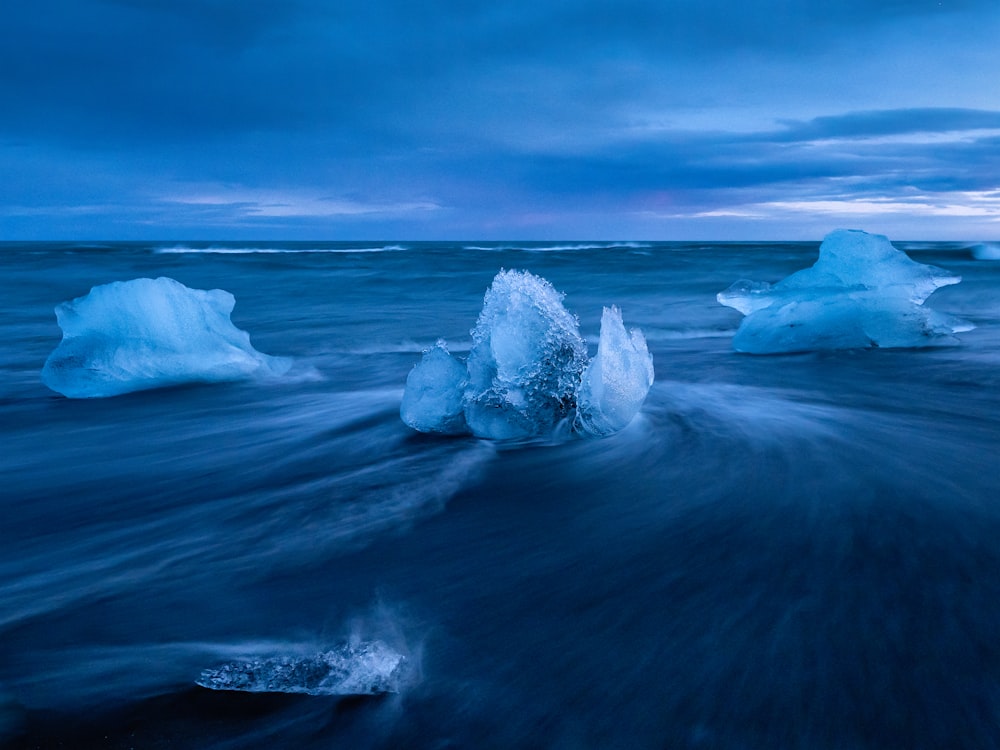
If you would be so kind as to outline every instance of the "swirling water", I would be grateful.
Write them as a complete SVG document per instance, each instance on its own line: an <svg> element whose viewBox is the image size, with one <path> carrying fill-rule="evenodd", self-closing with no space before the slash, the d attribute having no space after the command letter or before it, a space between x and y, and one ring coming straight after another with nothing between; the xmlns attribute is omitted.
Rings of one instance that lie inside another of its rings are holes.
<svg viewBox="0 0 1000 750"><path fill-rule="evenodd" d="M715 295L740 277L775 280L814 262L817 244L669 243L64 243L0 244L0 742L15 747L367 747L1000 748L1000 344L1000 263L978 260L961 244L896 244L917 259L963 275L963 283L937 291L926 304L976 323L956 347L751 357L730 350L740 314L716 304ZM606 439L505 444L417 435L398 420L402 384L421 351L443 336L461 357L490 281L500 268L530 269L564 292L594 353L602 305L618 304L628 325L642 328L654 358L657 379L639 416L625 431ZM263 353L296 358L296 375L280 381L191 386L95 400L67 400L42 386L38 371L61 336L51 309L103 282L169 276L193 288L224 288L237 297L233 320ZM226 693L196 686L204 670L243 660L302 658L372 640L403 654L408 671L397 694L367 698Z"/></svg>

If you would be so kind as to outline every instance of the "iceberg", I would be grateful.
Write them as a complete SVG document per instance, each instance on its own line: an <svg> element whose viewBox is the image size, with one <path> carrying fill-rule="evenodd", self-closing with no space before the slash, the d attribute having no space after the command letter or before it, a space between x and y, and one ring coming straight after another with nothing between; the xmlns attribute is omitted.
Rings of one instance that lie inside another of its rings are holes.
<svg viewBox="0 0 1000 750"><path fill-rule="evenodd" d="M70 398L108 397L135 391L195 382L232 381L260 375L281 375L291 367L291 360L263 354L252 347L248 333L235 327L230 318L236 299L228 291L191 289L172 279L164 277L153 279L143 278L97 286L84 296L61 304L54 310L64 337L45 363L40 376L47 387Z"/></svg>
<svg viewBox="0 0 1000 750"><path fill-rule="evenodd" d="M448 434L471 434L477 437L502 440L531 438L551 433L562 423L582 435L604 436L624 428L639 410L653 381L652 359L640 330L626 333L619 309L613 307L604 311L597 357L588 361L586 342L581 338L577 318L565 309L562 296L549 282L526 271L500 271L485 294L483 307L472 333L473 343L465 364L452 356L440 340L409 373L399 413L405 424L421 432Z"/></svg>
<svg viewBox="0 0 1000 750"><path fill-rule="evenodd" d="M973 325L922 306L927 297L940 287L959 283L961 278L937 267L918 263L894 247L886 237L857 230L835 230L822 241L817 262L775 284L740 279L716 297L719 302L746 315L733 338L733 347L740 352L763 354L834 349L929 346L954 342L954 333L972 329Z"/></svg>
<svg viewBox="0 0 1000 750"><path fill-rule="evenodd" d="M293 693L332 696L363 696L399 692L405 657L380 641L372 641L349 645L344 645L336 649L306 657L284 656L233 662L214 669L204 670L196 682L199 686L214 690L260 693Z"/></svg>

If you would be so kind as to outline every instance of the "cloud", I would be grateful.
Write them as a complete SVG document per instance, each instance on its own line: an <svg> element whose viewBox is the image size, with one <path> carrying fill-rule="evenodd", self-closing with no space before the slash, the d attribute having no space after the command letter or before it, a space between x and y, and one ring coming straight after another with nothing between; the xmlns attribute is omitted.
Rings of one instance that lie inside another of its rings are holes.
<svg viewBox="0 0 1000 750"><path fill-rule="evenodd" d="M920 215L926 217L948 217L985 218L1000 222L1000 195L995 193L955 192L953 193L930 194L901 198L897 196L891 197L861 199L847 196L823 200L770 201L747 206L743 215L761 218L768 216L774 217L791 213L807 213L811 215L826 215L844 218L856 218L879 217L887 214Z"/></svg>
<svg viewBox="0 0 1000 750"><path fill-rule="evenodd" d="M974 2L866 2L816 3L805 0L705 0L695 3L684 0L537 0L509 3L379 0L330 3L323 0L141 0L41 0L8 8L0 32L0 99L9 103L0 131L47 134L64 142L181 141L256 132L339 133L358 144L382 138L402 143L411 132L446 140L504 129L516 136L522 124L531 135L618 117L622 110L656 100L670 106L721 105L724 98L751 93L746 80L779 81L785 69L810 69L830 79L832 64L850 68L851 58L831 61L822 56L847 41L876 38L885 28L922 19L965 28L973 11L991 5ZM869 45L868 51L881 61L881 45Z"/></svg>
<svg viewBox="0 0 1000 750"><path fill-rule="evenodd" d="M307 219L368 216L381 217L440 210L441 206L431 200L418 200L388 203L372 203L340 197L319 195L305 190L284 191L238 188L219 186L192 186L182 192L163 195L158 199L157 204L174 204L214 211L223 221L234 224L245 218L303 218Z"/></svg>
<svg viewBox="0 0 1000 750"><path fill-rule="evenodd" d="M1000 75L995 48L1000 22L994 0L843 0L832 4L803 0L516 0L512 2L373 0L40 0L7 8L0 29L0 155L6 167L0 197L6 227L25 227L31 215L43 231L43 213L114 218L114 232L131 220L190 226L338 232L345 227L468 233L506 223L574 233L583 215L601 216L591 226L613 226L614 217L688 215L702 221L752 219L802 202L862 204L918 195L970 194L995 188L1000 168L1000 114L987 81ZM178 186L230 186L211 202L185 202Z"/></svg>
<svg viewBox="0 0 1000 750"><path fill-rule="evenodd" d="M609 143L590 151L555 155L541 154L525 160L526 168L534 172L534 182L556 192L593 193L605 185L615 185L621 191L697 189L768 188L792 182L803 184L851 178L851 189L858 191L908 187L964 189L981 189L996 186L1000 165L1000 112L941 109L853 113L786 124L769 131L748 133L663 131L651 136Z"/></svg>
<svg viewBox="0 0 1000 750"><path fill-rule="evenodd" d="M1000 111L940 107L936 108L910 108L856 112L814 118L808 121L783 121L784 130L781 136L786 141L811 141L838 138L864 138L921 133L947 134L964 131L1000 130ZM778 135L773 133L766 136L773 139Z"/></svg>

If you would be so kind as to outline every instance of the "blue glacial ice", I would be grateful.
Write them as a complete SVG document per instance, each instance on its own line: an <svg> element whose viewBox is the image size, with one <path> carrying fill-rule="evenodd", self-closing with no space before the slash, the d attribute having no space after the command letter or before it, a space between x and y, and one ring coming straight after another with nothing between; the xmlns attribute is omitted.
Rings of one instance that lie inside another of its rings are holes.
<svg viewBox="0 0 1000 750"><path fill-rule="evenodd" d="M229 318L236 301L231 293L221 290L193 290L172 279L163 277L156 279L144 278L96 286L85 296L58 305L55 312L64 337L42 367L42 381L53 390L71 398L107 397L134 391L195 382L217 382L283 374L292 366L289 359L267 356L252 347L248 333L236 328Z"/></svg>
<svg viewBox="0 0 1000 750"><path fill-rule="evenodd" d="M468 381L468 372L466 367L449 353L445 341L439 340L436 345L424 353L422 360L409 373L400 410L401 419L409 426L421 432L448 434L463 434L469 432L464 413L463 394Z"/></svg>
<svg viewBox="0 0 1000 750"><path fill-rule="evenodd" d="M970 249L973 258L977 260L1000 260L1000 243L993 243L985 242L973 245Z"/></svg>
<svg viewBox="0 0 1000 750"><path fill-rule="evenodd" d="M619 309L613 306L603 310L597 355L591 360L583 374L581 386L578 392L576 427L579 431L596 435L610 434L625 428L639 410L654 379L652 358L648 351L644 337L637 328L627 332Z"/></svg>
<svg viewBox="0 0 1000 750"><path fill-rule="evenodd" d="M579 333L577 320L562 305L563 296L547 281L528 272L500 271L486 293L483 307L472 333L473 343L467 362L469 382L464 395L466 421L475 435L499 439L527 437L542 434L558 422L572 415L575 392L587 361L586 345Z"/></svg>
<svg viewBox="0 0 1000 750"><path fill-rule="evenodd" d="M402 420L417 431L453 434L470 433L478 437L494 439L519 439L551 434L561 423L572 427L578 434L605 435L624 428L639 410L652 382L652 361L640 331L626 334L617 308L605 311L597 357L589 362L586 344L579 332L578 320L563 307L563 297L549 282L526 271L500 271L486 293L483 307L472 333L473 344L465 365L448 353L442 341L428 351L408 376L401 407Z"/></svg>
<svg viewBox="0 0 1000 750"><path fill-rule="evenodd" d="M292 656L284 655L231 662L220 667L203 671L195 684L215 690L261 693L294 693L333 696L362 696L399 692L406 658L379 640L347 644L332 650L308 656Z"/></svg>
<svg viewBox="0 0 1000 750"><path fill-rule="evenodd" d="M858 348L897 347L922 347L956 342L952 334L971 329L971 324L924 307L922 302L939 287L959 283L961 278L937 267L917 263L893 246L886 237L855 230L835 230L822 241L817 262L775 284L741 280L716 296L719 302L746 315L735 335L732 344L737 351L758 354Z"/></svg>

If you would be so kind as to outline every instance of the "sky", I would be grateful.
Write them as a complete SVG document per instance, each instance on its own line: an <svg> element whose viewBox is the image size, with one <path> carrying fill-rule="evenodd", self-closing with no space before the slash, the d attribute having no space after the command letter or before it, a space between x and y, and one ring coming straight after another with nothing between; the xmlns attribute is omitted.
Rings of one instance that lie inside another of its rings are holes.
<svg viewBox="0 0 1000 750"><path fill-rule="evenodd" d="M866 229L902 240L1000 240L1000 3L996 0L390 0L34 0L7 4L0 30L0 239L493 239L780 240L817 239L837 227Z"/></svg>

